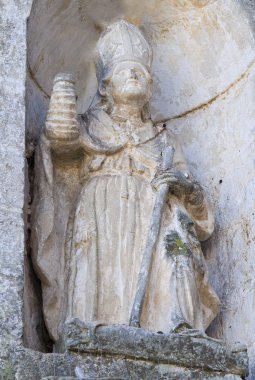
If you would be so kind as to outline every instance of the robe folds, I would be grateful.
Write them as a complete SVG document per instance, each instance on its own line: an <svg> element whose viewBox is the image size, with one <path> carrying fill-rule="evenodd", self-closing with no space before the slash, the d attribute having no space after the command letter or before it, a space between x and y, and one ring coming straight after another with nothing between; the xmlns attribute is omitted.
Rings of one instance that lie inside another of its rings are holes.
<svg viewBox="0 0 255 380"><path fill-rule="evenodd" d="M166 128L148 123L143 127L123 127L113 124L109 116L102 110L94 108L80 120L80 138L75 141L49 141L43 134L36 154L35 198L33 203L32 238L33 263L42 285L44 319L51 337L56 341L62 325L68 319L77 317L86 322L99 320L108 324L128 324L136 290L138 277L156 195L151 183L157 171L162 158L162 153L167 145L175 148L173 168L188 174L188 169L176 140ZM194 328L206 329L218 312L219 306L218 298L208 283L206 265L199 242L209 237L213 230L213 214L204 194L198 204L196 199L172 194L170 189L168 201L164 208L141 318L141 326L156 331L170 332L180 322L184 322Z"/></svg>

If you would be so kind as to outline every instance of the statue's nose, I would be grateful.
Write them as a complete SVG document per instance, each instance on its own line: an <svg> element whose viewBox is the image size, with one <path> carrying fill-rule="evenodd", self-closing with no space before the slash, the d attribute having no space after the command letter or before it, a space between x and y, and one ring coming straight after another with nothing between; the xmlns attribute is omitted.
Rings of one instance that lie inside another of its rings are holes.
<svg viewBox="0 0 255 380"><path fill-rule="evenodd" d="M135 79L137 79L137 75L135 70L133 69L131 69L130 72L130 78Z"/></svg>

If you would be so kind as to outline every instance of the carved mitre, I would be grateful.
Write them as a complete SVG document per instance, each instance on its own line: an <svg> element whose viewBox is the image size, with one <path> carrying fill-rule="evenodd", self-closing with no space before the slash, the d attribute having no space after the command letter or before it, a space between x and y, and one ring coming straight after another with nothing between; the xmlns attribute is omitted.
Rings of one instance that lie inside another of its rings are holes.
<svg viewBox="0 0 255 380"><path fill-rule="evenodd" d="M132 61L139 62L149 70L151 65L152 57L152 51L148 43L138 28L124 20L121 20L109 26L101 36L98 42L97 47L96 65L97 71L97 77L99 82L109 74L117 63L125 61Z"/></svg>

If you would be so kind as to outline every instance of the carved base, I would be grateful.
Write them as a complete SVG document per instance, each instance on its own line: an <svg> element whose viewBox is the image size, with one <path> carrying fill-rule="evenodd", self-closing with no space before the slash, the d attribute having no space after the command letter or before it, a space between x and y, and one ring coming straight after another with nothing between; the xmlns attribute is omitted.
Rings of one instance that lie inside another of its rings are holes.
<svg viewBox="0 0 255 380"><path fill-rule="evenodd" d="M100 379L104 378L111 379L115 378L124 379L179 379L183 380L190 379L222 379L235 380L246 377L248 371L248 359L246 347L239 344L231 348L222 342L211 338L196 330L191 330L178 334L168 334L156 333L140 328L136 328L124 325L105 325L98 323L85 324L77 319L75 319L65 325L60 339L55 348L57 352L62 353L66 352L76 357L79 369L84 373L86 379Z"/></svg>
<svg viewBox="0 0 255 380"><path fill-rule="evenodd" d="M124 355L97 353L86 353L69 351L64 354L44 354L15 345L9 349L9 359L0 363L1 367L0 374L6 376L5 379L34 380L73 380L77 379L96 380L128 380L133 379L138 380L161 380L165 379L178 380L241 380L243 376L228 373L232 369L227 369L228 372L224 371L207 370L202 367L192 368L188 368L178 364L174 365L162 362L136 358L130 358ZM84 377L78 377L74 375L78 368L84 375ZM183 355L187 357L187 353L183 348ZM240 357L247 357L245 351ZM198 342L195 349L196 352L200 342ZM193 351L189 354L193 355ZM245 371L244 366L242 371Z"/></svg>
<svg viewBox="0 0 255 380"><path fill-rule="evenodd" d="M188 333L176 334L158 334L142 329L125 326L107 326L95 324L85 325L77 319L65 326L61 339L55 347L61 352L48 354L28 349L15 342L1 340L0 355L0 379L39 380L71 380L75 379L98 380L133 380L161 380L165 379L176 380L241 380L248 371L248 358L245 346L238 346L230 348L223 343L205 336L197 331L192 330Z"/></svg>

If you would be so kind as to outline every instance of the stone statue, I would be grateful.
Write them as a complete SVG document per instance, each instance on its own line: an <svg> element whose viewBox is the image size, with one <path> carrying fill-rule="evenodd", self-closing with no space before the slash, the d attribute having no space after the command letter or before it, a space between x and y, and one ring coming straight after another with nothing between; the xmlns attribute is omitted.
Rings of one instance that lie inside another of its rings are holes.
<svg viewBox="0 0 255 380"><path fill-rule="evenodd" d="M45 127L38 146L35 165L36 179L33 215L32 247L34 267L42 285L43 307L45 322L50 335L55 342L58 338L59 330L65 321L75 317L85 322L102 321L107 324L133 324L153 331L176 332L191 328L205 330L218 312L220 300L208 284L206 265L199 242L205 240L213 233L214 217L203 190L190 174L176 139L164 125L152 125L148 106L152 89L152 80L150 72L152 53L147 41L136 27L125 21L120 21L109 26L98 41L96 59L98 90L88 111L82 115L76 115L74 80L70 74L58 74L55 80ZM147 269L144 269L146 246L150 251L147 257ZM132 320L132 314L139 309L136 320ZM138 292L138 285L143 282L143 292Z"/></svg>

